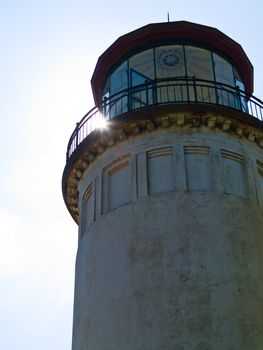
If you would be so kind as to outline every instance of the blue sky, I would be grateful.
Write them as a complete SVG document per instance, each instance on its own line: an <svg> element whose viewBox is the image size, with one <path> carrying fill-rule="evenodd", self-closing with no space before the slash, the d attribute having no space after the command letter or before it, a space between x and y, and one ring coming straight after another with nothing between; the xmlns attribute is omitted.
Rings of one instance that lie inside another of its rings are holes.
<svg viewBox="0 0 263 350"><path fill-rule="evenodd" d="M71 349L71 336L74 280L74 263L77 246L77 227L66 210L61 193L61 178L64 165L67 141L76 123L94 105L89 82L98 57L117 37L148 23L166 21L169 10L171 20L186 20L216 27L240 43L254 65L255 75L255 95L263 99L262 28L263 6L261 0L203 1L190 0L183 2L168 0L164 3L155 1L80 1L55 0L37 1L0 0L0 42L1 46L0 67L1 84L0 89L1 146L0 199L0 315L0 348L4 350L42 350L46 349L67 350Z"/></svg>

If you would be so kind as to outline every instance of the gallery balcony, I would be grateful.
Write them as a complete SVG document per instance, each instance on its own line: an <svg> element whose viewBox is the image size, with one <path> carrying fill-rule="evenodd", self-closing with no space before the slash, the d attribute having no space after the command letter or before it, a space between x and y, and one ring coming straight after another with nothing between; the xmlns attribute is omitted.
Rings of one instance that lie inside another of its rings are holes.
<svg viewBox="0 0 263 350"><path fill-rule="evenodd" d="M238 86L234 87L229 85L212 81L197 79L194 77L185 76L171 79L168 78L151 81L147 81L143 84L123 90L107 98L99 105L91 109L77 124L69 140L67 149L66 158L67 161L80 145L96 128L100 128L105 122L116 118L120 119L141 111L145 112L164 108L166 111L179 112L195 111L203 112L201 110L227 114L232 118L240 118L249 124L259 126L263 120L263 102L259 99L241 90Z"/></svg>

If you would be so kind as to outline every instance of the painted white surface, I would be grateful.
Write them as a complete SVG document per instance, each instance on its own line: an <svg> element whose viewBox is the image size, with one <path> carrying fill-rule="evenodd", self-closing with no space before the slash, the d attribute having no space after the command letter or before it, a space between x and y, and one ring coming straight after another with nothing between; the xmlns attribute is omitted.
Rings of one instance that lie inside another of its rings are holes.
<svg viewBox="0 0 263 350"><path fill-rule="evenodd" d="M96 184L95 192L103 201L96 208L96 219L89 229L80 239L76 263L76 276L73 339L73 350L135 350L148 349L233 350L261 350L263 346L263 253L263 207L256 160L263 160L262 150L253 144L221 133L204 132L183 133L185 132L157 131L130 139L102 154L85 174L79 189L81 198L91 181ZM231 171L227 172L222 150L233 152L243 159L242 168L245 175L247 164L251 164L249 171L253 176L248 177L246 199L241 191L243 183L238 183L234 195L227 193L225 184L228 176L235 178L242 170L231 163ZM103 212L105 198L100 190L111 191L126 191L125 178L130 178L132 191L129 202ZM113 161L119 162L129 157L130 173L114 182L108 181L105 189L105 182L96 181ZM161 194L149 192L150 171L162 182L168 170L172 171L175 185L172 192L163 187ZM149 151L172 147L172 165L167 160L157 163L149 167ZM210 151L207 155L185 154L185 147L207 147ZM148 168L148 177L144 174Z"/></svg>

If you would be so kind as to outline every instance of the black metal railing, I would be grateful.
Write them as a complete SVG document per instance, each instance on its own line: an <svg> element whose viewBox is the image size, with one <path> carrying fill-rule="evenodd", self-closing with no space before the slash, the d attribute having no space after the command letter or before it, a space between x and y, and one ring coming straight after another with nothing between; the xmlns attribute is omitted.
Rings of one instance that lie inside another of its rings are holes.
<svg viewBox="0 0 263 350"><path fill-rule="evenodd" d="M238 87L234 87L221 83L198 79L194 77L182 77L174 79L166 79L149 82L121 91L104 100L102 104L93 108L77 123L68 144L66 157L67 161L78 146L93 130L101 125L102 121L109 120L123 113L134 110L154 105L173 104L208 104L221 105L239 110L252 116L263 122L263 102L257 98L242 91Z"/></svg>

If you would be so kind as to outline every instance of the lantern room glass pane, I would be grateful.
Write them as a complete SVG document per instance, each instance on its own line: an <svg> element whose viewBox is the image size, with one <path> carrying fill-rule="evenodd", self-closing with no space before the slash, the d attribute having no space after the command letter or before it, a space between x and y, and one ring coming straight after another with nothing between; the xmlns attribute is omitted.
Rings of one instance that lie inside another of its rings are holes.
<svg viewBox="0 0 263 350"><path fill-rule="evenodd" d="M237 86L241 89L239 90L245 91L245 87L243 82L240 76L240 75L234 67L233 70L234 74L235 86Z"/></svg>
<svg viewBox="0 0 263 350"><path fill-rule="evenodd" d="M128 88L128 76L127 61L124 61L112 74L110 80L110 85L111 95L112 95L120 91Z"/></svg>
<svg viewBox="0 0 263 350"><path fill-rule="evenodd" d="M235 87L234 73L232 65L223 58L217 54L213 53L213 57L215 70L215 76L217 82L229 85ZM228 87L222 87L222 89L218 89L217 96L218 94L218 102L228 107L232 107L236 109L241 109L240 103L240 99L235 89Z"/></svg>
<svg viewBox="0 0 263 350"><path fill-rule="evenodd" d="M242 81L241 77L240 76L240 75L236 69L237 68L233 68L234 75L235 79Z"/></svg>
<svg viewBox="0 0 263 350"><path fill-rule="evenodd" d="M182 45L171 45L169 46L165 46L157 47L155 51L156 67L156 77L158 78L181 77L186 75L185 70L185 65L183 49Z"/></svg>
<svg viewBox="0 0 263 350"><path fill-rule="evenodd" d="M200 48L191 46L185 46L186 63L187 69L187 74L189 78L193 78L198 79L207 80L210 82L200 84L200 82L189 79L189 97L190 101L198 101L204 103L216 103L215 89L214 84L211 82L214 81L214 77L212 61L211 52L205 49Z"/></svg>
<svg viewBox="0 0 263 350"><path fill-rule="evenodd" d="M155 79L154 78L154 68L153 49L149 49L131 57L129 61L130 74L131 82L131 86L134 86L142 84L146 81Z"/></svg>
<svg viewBox="0 0 263 350"><path fill-rule="evenodd" d="M109 93L110 91L110 79L108 78L105 84L103 91L103 96Z"/></svg>
<svg viewBox="0 0 263 350"><path fill-rule="evenodd" d="M187 69L187 75L190 77L194 77L199 79L210 80L214 80L213 70L212 63L211 54L208 50L196 47L190 46L185 46L186 61Z"/></svg>
<svg viewBox="0 0 263 350"><path fill-rule="evenodd" d="M107 100L109 99L110 95L110 79L108 78L105 85L103 92L102 98L102 102L105 102L103 109L104 107L104 114L106 114L107 116L108 111L108 107Z"/></svg>
<svg viewBox="0 0 263 350"><path fill-rule="evenodd" d="M213 57L215 69L215 73L216 81L222 83L227 84L231 86L235 86L234 81L233 68L231 64L217 54L213 53Z"/></svg>
<svg viewBox="0 0 263 350"><path fill-rule="evenodd" d="M244 92L245 90L245 86L239 74L235 68L233 70L234 72L235 86L240 89L240 99L239 97L240 104L239 109L243 109L241 110L247 113L249 112L248 105L247 101L249 100Z"/></svg>

